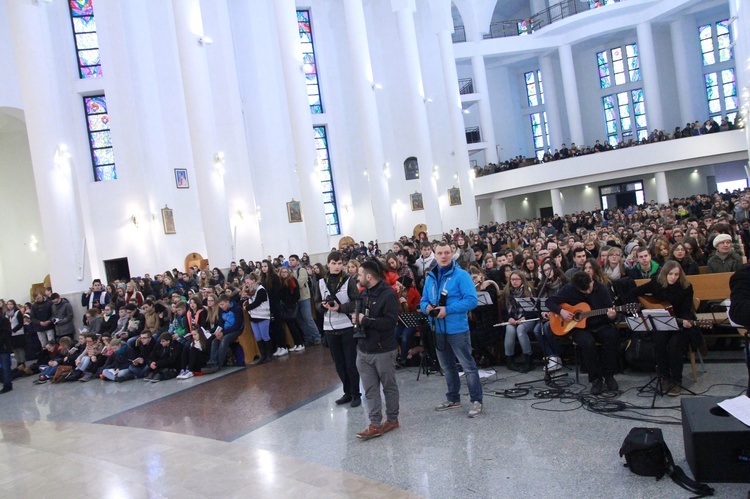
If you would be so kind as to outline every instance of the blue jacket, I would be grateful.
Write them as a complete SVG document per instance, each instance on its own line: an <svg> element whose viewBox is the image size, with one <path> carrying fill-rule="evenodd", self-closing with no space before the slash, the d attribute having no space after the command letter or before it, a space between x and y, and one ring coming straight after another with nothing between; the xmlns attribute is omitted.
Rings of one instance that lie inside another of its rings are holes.
<svg viewBox="0 0 750 499"><path fill-rule="evenodd" d="M242 310L239 304L231 301L229 310L225 311L220 311L218 322L224 333L225 334L230 334L236 332L242 332L244 328L244 319Z"/></svg>
<svg viewBox="0 0 750 499"><path fill-rule="evenodd" d="M441 269L438 265L427 273L420 305L422 312L426 314L426 307L431 304L435 306L439 303L440 297L444 290L447 291L446 312L446 317L442 319L430 318L431 323L437 333L444 334L457 334L469 331L468 318L468 312L477 307L478 301L474 283L469 273L462 269L454 261L440 273Z"/></svg>

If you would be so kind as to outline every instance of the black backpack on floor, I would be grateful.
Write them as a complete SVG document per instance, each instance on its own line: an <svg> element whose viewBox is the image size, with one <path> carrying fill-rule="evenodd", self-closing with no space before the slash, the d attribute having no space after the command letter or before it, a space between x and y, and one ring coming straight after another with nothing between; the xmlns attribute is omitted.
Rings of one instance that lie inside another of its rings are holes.
<svg viewBox="0 0 750 499"><path fill-rule="evenodd" d="M658 480L666 474L676 483L685 489L696 494L698 498L713 495L714 489L706 484L696 482L688 477L680 467L675 464L670 451L665 443L661 429L636 427L631 429L624 441L619 452L620 457L625 457L627 465L633 473L643 476L652 476Z"/></svg>

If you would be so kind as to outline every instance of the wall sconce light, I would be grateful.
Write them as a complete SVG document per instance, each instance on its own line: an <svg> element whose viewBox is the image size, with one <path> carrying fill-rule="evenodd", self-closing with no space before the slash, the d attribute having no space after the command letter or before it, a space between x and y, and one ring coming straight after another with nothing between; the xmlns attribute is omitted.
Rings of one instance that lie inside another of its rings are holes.
<svg viewBox="0 0 750 499"><path fill-rule="evenodd" d="M434 165L433 168L432 175L435 180L438 180L439 178L439 169L438 165Z"/></svg>
<svg viewBox="0 0 750 499"><path fill-rule="evenodd" d="M349 213L350 209L350 206L348 204L344 204L344 206L343 206L346 213Z"/></svg>
<svg viewBox="0 0 750 499"><path fill-rule="evenodd" d="M434 101L431 98L427 97L426 96L423 100L424 103L431 103Z"/></svg>
<svg viewBox="0 0 750 499"><path fill-rule="evenodd" d="M133 225L137 228L139 227L139 223L137 219L136 215L131 215L130 219Z"/></svg>
<svg viewBox="0 0 750 499"><path fill-rule="evenodd" d="M238 209L236 213L241 220L244 220L244 214L242 210L240 209Z"/></svg>
<svg viewBox="0 0 750 499"><path fill-rule="evenodd" d="M379 90L383 88L381 84L372 82L371 86L372 90Z"/></svg>
<svg viewBox="0 0 750 499"><path fill-rule="evenodd" d="M209 36L204 35L198 38L198 42L201 46L213 44L213 39Z"/></svg>
<svg viewBox="0 0 750 499"><path fill-rule="evenodd" d="M388 179L391 177L390 166L390 165L387 161L383 166L383 171L386 179Z"/></svg>
<svg viewBox="0 0 750 499"><path fill-rule="evenodd" d="M468 114L466 115L470 114L470 110L468 109L463 109L463 114Z"/></svg>
<svg viewBox="0 0 750 499"><path fill-rule="evenodd" d="M363 175L369 179L369 174L366 168L365 167L363 174Z"/></svg>
<svg viewBox="0 0 750 499"><path fill-rule="evenodd" d="M70 160L71 155L66 144L60 143L56 149L54 159L55 165L59 166L63 165L69 158Z"/></svg>
<svg viewBox="0 0 750 499"><path fill-rule="evenodd" d="M217 172L221 174L224 174L224 166L225 162L224 157L225 157L223 152L219 151L214 156L214 166Z"/></svg>
<svg viewBox="0 0 750 499"><path fill-rule="evenodd" d="M30 237L30 241L29 245L30 249L32 252L36 252L38 249L38 239L33 235Z"/></svg>
<svg viewBox="0 0 750 499"><path fill-rule="evenodd" d="M258 221L262 221L261 210L259 206L256 206L256 217Z"/></svg>

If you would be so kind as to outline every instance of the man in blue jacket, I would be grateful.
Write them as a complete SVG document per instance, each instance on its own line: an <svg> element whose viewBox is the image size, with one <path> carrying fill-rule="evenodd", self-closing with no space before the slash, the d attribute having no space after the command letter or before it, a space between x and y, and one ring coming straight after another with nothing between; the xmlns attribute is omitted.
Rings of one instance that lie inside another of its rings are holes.
<svg viewBox="0 0 750 499"><path fill-rule="evenodd" d="M470 396L471 406L468 416L473 419L482 413L482 391L476 364L472 356L468 320L468 312L475 308L478 303L475 287L470 274L458 266L452 259L452 252L448 242L439 242L435 249L435 257L438 265L427 273L420 305L422 312L430 316L431 325L436 334L436 349L439 362L444 373L448 389L446 401L436 407L437 412L461 407L460 398L460 381L455 360L459 361L465 374Z"/></svg>

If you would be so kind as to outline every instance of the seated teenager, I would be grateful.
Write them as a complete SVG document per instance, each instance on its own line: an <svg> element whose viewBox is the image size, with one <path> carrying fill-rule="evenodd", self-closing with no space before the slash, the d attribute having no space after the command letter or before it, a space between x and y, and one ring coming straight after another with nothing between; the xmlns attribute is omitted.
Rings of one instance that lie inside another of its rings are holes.
<svg viewBox="0 0 750 499"><path fill-rule="evenodd" d="M179 379L188 379L194 376L194 372L199 372L208 362L210 355L209 345L206 336L201 328L193 328L191 331L186 333L185 338L190 342L183 347L180 365L180 371L176 378Z"/></svg>
<svg viewBox="0 0 750 499"><path fill-rule="evenodd" d="M525 373L533 370L531 342L528 335L533 331L535 323L527 320L537 318L536 313L522 310L517 300L519 298L529 298L533 296L533 290L520 271L512 271L508 282L503 292L502 302L503 308L503 322L509 322L505 327L505 352L508 369ZM520 343L523 355L523 364L519 365L514 358L516 337Z"/></svg>
<svg viewBox="0 0 750 499"><path fill-rule="evenodd" d="M115 380L116 381L137 378L142 378L147 374L149 367L148 362L152 355L157 341L153 339L151 330L143 330L134 344L130 348L128 354L129 358L133 359L129 365L128 370L131 376L129 376L124 373Z"/></svg>
<svg viewBox="0 0 750 499"><path fill-rule="evenodd" d="M657 369L659 373L663 377L661 389L671 396L679 396L681 392L683 364L683 357L686 345L691 337L700 338L700 331L693 325L696 318L693 307L693 291L692 284L687 280L680 264L675 261L667 261L659 274L646 283L636 288L632 293L634 299L639 296L649 295L660 302L665 302L673 307L674 316L678 319L679 331L653 331L653 338L657 361Z"/></svg>
<svg viewBox="0 0 750 499"><path fill-rule="evenodd" d="M177 376L182 354L183 346L180 342L174 339L172 334L165 332L159 337L159 341L152 353L144 378L145 381L158 382L175 378Z"/></svg>
<svg viewBox="0 0 750 499"><path fill-rule="evenodd" d="M105 359L101 367L97 369L96 376L104 380L109 380L113 381L121 374L129 373L128 369L130 362L128 359L128 347L126 343L116 338L109 341L101 356Z"/></svg>
<svg viewBox="0 0 750 499"><path fill-rule="evenodd" d="M619 336L612 323L616 317L616 313L613 307L613 302L609 289L602 284L593 280L589 274L581 271L574 274L570 282L561 288L558 292L547 299L546 305L550 311L560 315L566 321L573 319L573 313L561 308L562 303L574 306L580 303L585 303L593 310L608 309L606 315L598 315L587 318L586 328L574 328L571 333L575 342L581 349L582 357L588 371L592 395L600 395L604 390L604 383L608 391L617 391L619 388L614 376L617 370L617 356L619 340ZM599 359L596 346L597 341L603 344L603 358Z"/></svg>
<svg viewBox="0 0 750 499"><path fill-rule="evenodd" d="M219 300L219 306L220 310L219 319L219 324L214 335L214 340L211 345L211 353L209 362L202 372L206 374L217 372L224 364L230 344L234 342L242 334L244 327L244 319L241 307L239 302L233 302L229 297L224 295Z"/></svg>

